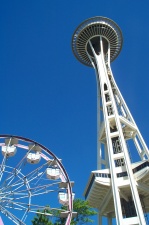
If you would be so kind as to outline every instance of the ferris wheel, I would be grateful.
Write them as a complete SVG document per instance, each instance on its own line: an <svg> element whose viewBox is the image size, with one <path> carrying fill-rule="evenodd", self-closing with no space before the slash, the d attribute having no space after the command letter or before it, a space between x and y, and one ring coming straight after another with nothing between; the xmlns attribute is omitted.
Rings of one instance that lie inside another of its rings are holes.
<svg viewBox="0 0 149 225"><path fill-rule="evenodd" d="M72 182L70 182L69 178L66 171L61 162L51 151L42 145L30 139L17 136L4 135L0 135L0 144L1 148L0 157L2 159L0 165L0 212L6 216L11 222L15 224L20 225L30 224L34 214L45 214L53 221L58 217L65 218L65 225L70 225L71 220L72 216L73 202L74 195L72 192ZM64 210L60 210L61 205L64 205L66 209Z"/></svg>

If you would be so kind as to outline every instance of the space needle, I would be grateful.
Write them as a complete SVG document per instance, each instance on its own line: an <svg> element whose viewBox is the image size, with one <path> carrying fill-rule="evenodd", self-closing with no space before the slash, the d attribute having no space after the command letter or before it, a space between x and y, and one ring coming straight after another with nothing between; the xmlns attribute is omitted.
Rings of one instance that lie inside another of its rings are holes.
<svg viewBox="0 0 149 225"><path fill-rule="evenodd" d="M112 224L114 218L116 218L117 225L143 225L147 224L147 214L149 211L149 151L143 138L133 118L115 81L111 68L110 63L116 59L120 52L122 47L123 41L122 33L118 25L110 19L103 17L94 17L84 21L78 26L73 35L72 42L72 47L75 57L82 63L95 69L97 84L97 94L98 98L97 109L97 170L92 171L85 189L84 194L86 200L88 200L91 206L97 208L99 215L98 224L103 224L102 216L107 217L108 221L108 225ZM132 160L131 154L137 156L138 160L137 162Z"/></svg>

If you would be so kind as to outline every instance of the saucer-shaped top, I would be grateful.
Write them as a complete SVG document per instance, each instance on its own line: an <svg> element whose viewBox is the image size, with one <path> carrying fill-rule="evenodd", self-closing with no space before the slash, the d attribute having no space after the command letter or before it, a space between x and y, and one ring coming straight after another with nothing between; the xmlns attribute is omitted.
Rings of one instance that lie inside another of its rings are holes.
<svg viewBox="0 0 149 225"><path fill-rule="evenodd" d="M72 40L72 49L74 54L79 61L84 64L88 66L92 66L92 65L88 56L87 51L87 47L88 41L94 38L95 37L101 36L110 43L110 61L112 62L117 57L121 50L123 41L122 33L118 25L113 21L107 18L103 17L94 17L87 20L86 20L78 26L73 35Z"/></svg>

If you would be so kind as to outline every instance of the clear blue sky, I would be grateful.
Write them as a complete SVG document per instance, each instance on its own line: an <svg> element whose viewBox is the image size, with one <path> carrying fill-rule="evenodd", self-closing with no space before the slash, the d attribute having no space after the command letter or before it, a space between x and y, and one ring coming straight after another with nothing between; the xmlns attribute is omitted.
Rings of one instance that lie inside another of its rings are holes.
<svg viewBox="0 0 149 225"><path fill-rule="evenodd" d="M116 81L148 145L149 143L149 102L148 98L149 94L149 59L148 55L149 49L149 32L148 17L149 1L131 0L120 1L116 0L108 0L104 1L98 0L66 0L60 1L42 0L0 0L0 97L1 101L0 112L0 133L14 134L34 139L52 150L62 161L69 175L70 179L75 181L75 185L74 189L77 198L81 198L89 176L91 171L96 169L96 81L93 69L85 66L76 60L71 49L71 39L74 31L79 24L84 20L94 16L101 16L108 17L116 22L120 27L123 33L124 41L123 47L121 52L117 59L112 63L112 68Z"/></svg>

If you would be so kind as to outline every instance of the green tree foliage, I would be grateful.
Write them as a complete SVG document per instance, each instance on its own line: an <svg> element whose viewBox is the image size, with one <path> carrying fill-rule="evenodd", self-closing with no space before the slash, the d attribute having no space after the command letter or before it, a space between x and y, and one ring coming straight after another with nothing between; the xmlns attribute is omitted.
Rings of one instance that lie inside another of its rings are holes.
<svg viewBox="0 0 149 225"><path fill-rule="evenodd" d="M93 223L93 220L90 218L93 216L97 214L97 213L94 209L90 207L87 201L80 199L75 199L73 203L73 211L78 213L77 214L76 217L72 219L71 224L72 225L81 225L86 224ZM53 224L50 220L49 216L47 215L41 215L37 213L37 214L32 221L32 224L35 225L64 225L65 223L65 219L61 218L58 218ZM63 210L68 209L64 206L62 206L61 209ZM48 213L50 213L50 211L45 211Z"/></svg>
<svg viewBox="0 0 149 225"><path fill-rule="evenodd" d="M76 199L75 201L74 199L74 204L73 208L75 212L76 210L77 214L77 217L72 220L72 225L81 224L85 224L91 222L91 223L95 222L90 218L93 216L97 214L97 213L94 209L90 207L88 202L81 199Z"/></svg>
<svg viewBox="0 0 149 225"><path fill-rule="evenodd" d="M50 212L49 210L39 211L38 209L38 213L37 211L36 215L32 221L32 224L35 225L53 225L53 224L49 219L49 215L47 215L51 213ZM41 214L42 213L44 214Z"/></svg>
<svg viewBox="0 0 149 225"><path fill-rule="evenodd" d="M71 224L71 225L84 224L91 223L95 222L90 218L93 216L97 214L97 213L94 209L90 207L88 202L84 200L80 199L75 199L73 203L73 211L78 213L76 217L72 219ZM62 224L65 224L63 220L61 219L60 218L57 222L58 225ZM65 209L64 205L63 207L62 205L62 209Z"/></svg>

